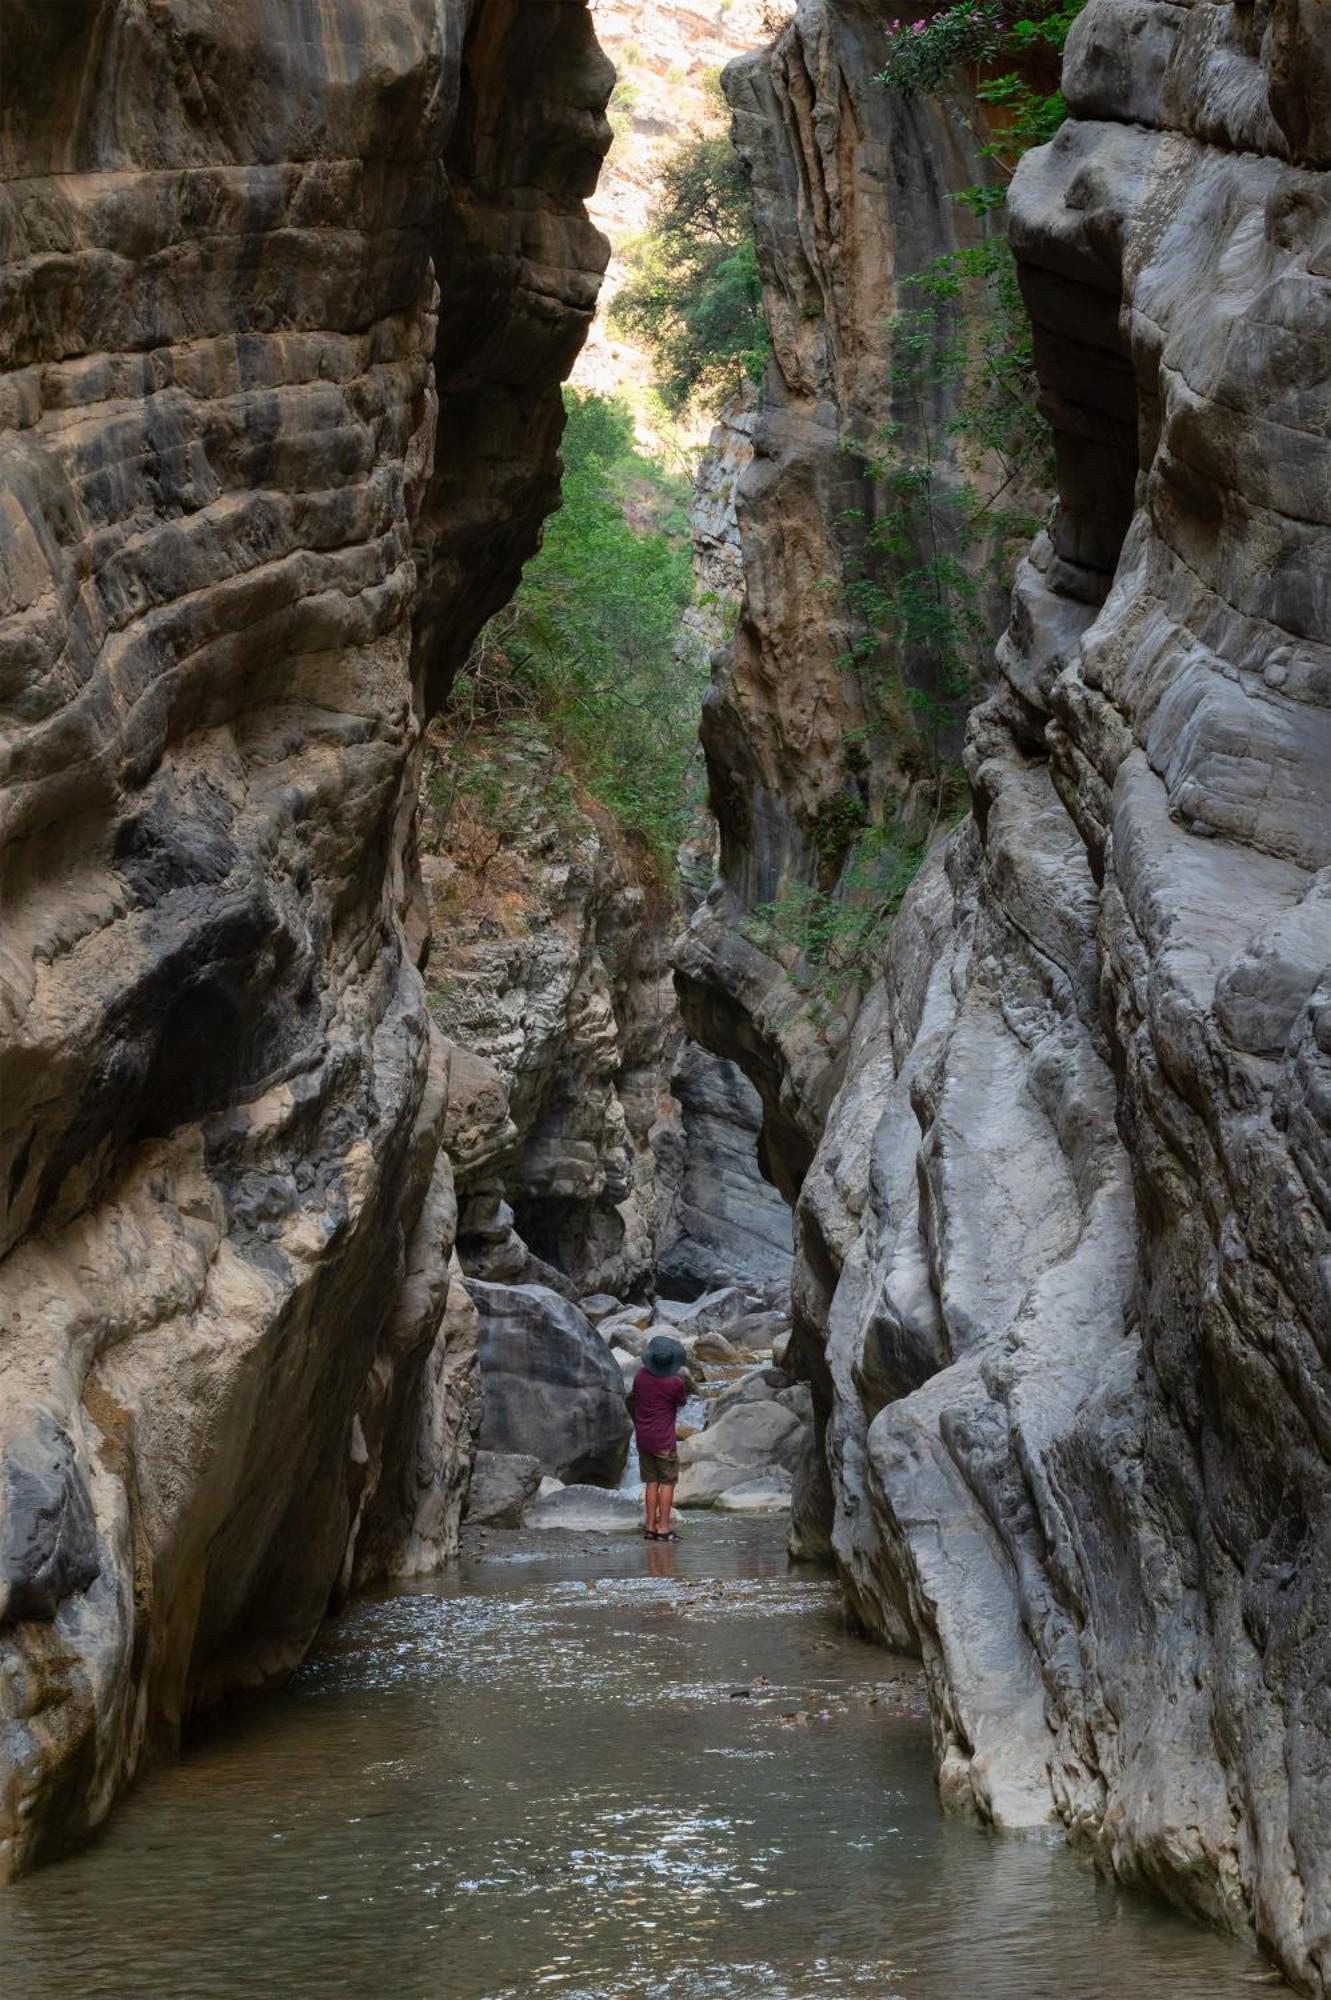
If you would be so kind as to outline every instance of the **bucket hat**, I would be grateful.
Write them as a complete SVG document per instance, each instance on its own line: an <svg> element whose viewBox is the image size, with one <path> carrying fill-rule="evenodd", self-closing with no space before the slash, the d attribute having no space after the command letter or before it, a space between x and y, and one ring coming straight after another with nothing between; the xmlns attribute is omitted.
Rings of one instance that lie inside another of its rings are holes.
<svg viewBox="0 0 1331 2000"><path fill-rule="evenodd" d="M687 1358L682 1345L669 1335L659 1334L650 1339L644 1355L645 1366L654 1375L666 1377L678 1374L684 1366Z"/></svg>

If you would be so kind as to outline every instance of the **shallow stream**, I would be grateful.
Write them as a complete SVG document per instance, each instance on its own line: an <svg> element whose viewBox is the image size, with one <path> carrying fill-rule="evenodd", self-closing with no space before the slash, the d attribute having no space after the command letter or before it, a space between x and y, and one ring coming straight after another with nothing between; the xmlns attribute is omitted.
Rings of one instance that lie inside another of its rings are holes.
<svg viewBox="0 0 1331 2000"><path fill-rule="evenodd" d="M0 1980L6 2000L351 1995L377 2000L516 2000L546 1993L598 2000L792 2000L863 1995L878 2000L1227 2000L1270 1978L1251 1955L1101 1881L1059 1845L995 1838L939 1814L916 1669L848 1634L830 1581L786 1564L780 1522L693 1517L676 1548L610 1537L492 1535L453 1572L428 1584L357 1602L286 1688L237 1713L135 1791L91 1849L0 1894Z"/></svg>

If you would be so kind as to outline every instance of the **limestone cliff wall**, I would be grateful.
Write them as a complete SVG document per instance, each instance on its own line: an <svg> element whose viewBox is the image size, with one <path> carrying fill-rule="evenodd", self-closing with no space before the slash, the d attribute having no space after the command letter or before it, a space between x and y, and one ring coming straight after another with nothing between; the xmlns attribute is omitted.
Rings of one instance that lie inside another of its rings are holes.
<svg viewBox="0 0 1331 2000"><path fill-rule="evenodd" d="M772 979L704 915L683 960L716 1045L746 1061L805 1150L797 1216L797 1325L825 1424L832 1544L854 1604L873 1627L925 1655L943 1794L1000 1825L1063 1825L1114 1871L1259 1939L1301 1988L1331 1992L1331 1835L1325 1633L1331 1606L1331 1475L1325 1417L1331 1350L1331 715L1331 470L1325 403L1331 372L1331 20L1324 5L1091 0L1067 50L1068 125L1018 172L1010 214L1059 461L1059 505L1020 570L995 689L972 719L967 753L974 812L922 871L849 1038L836 1094L816 1066L774 1061ZM771 636L721 675L713 714L770 760L730 758L727 893L741 911L812 782L772 761L809 671L780 641L800 612L772 571L760 494L744 530L752 602ZM905 222L873 216L880 257L901 253ZM834 37L840 4L800 17Z"/></svg>
<svg viewBox="0 0 1331 2000"><path fill-rule="evenodd" d="M447 1035L492 1064L507 1090L508 1127L489 1149L484 1171L468 1170L459 1248L467 1272L508 1282L533 1277L578 1296L599 1292L637 1298L651 1291L659 1220L655 1144L659 1127L676 1116L668 1087L669 1051L679 1034L667 956L674 910L650 860L578 786L559 754L528 725L497 725L466 734L441 726L427 754L422 817L423 865L435 935L426 978L433 1014Z"/></svg>
<svg viewBox="0 0 1331 2000"><path fill-rule="evenodd" d="M560 380L586 331L606 250L582 208L608 135L602 112L611 79L580 0L233 0L11 2L5 9L0 211L5 307L0 333L0 749L4 764L0 1000L0 1872L34 1862L97 1821L138 1763L173 1746L191 1711L298 1659L335 1592L361 1576L432 1561L452 1544L467 1458L474 1320L450 1269L456 1210L448 1143L474 1144L485 1076L459 1089L418 972L424 912L412 837L422 725L485 615L508 593L554 494Z"/></svg>
<svg viewBox="0 0 1331 2000"><path fill-rule="evenodd" d="M675 962L685 1021L703 1042L740 1057L765 1101L764 1166L791 1201L797 1192L842 1072L846 1021L840 1015L814 1022L780 961L755 939L749 917L800 883L827 882L823 828L847 809L881 820L909 802L915 781L907 743L881 731L850 656L862 629L844 588L880 501L866 463L885 424L915 419L894 406L886 322L911 303L904 282L937 257L975 240L975 225L952 193L986 178L973 138L934 103L894 100L873 81L883 50L883 12L869 0L805 0L771 49L729 65L723 81L734 111L734 139L752 175L756 235L773 347L759 412L748 420L754 455L738 486L744 595L733 643L721 652L701 721L711 800L719 828L719 877ZM954 408L942 390L931 416L941 436Z"/></svg>

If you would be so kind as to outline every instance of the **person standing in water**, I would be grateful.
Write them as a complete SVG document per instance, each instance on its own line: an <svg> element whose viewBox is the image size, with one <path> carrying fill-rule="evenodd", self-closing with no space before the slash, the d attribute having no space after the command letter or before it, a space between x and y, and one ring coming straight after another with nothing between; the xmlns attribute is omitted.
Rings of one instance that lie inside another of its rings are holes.
<svg viewBox="0 0 1331 2000"><path fill-rule="evenodd" d="M640 1472L645 1485L645 1539L656 1541L675 1541L677 1536L671 1527L673 1492L678 1479L676 1419L679 1409L693 1392L693 1384L684 1369L686 1356L680 1342L659 1333L649 1342L641 1366L634 1377L628 1398L633 1418Z"/></svg>

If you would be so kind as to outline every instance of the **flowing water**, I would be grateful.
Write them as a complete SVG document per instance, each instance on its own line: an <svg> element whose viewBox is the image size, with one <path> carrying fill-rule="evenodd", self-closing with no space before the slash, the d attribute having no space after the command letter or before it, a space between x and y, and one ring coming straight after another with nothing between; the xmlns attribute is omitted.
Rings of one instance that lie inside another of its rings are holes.
<svg viewBox="0 0 1331 2000"><path fill-rule="evenodd" d="M694 1518L677 1548L624 1538L494 1536L438 1581L356 1603L285 1689L241 1711L139 1787L91 1849L0 1894L0 1985L23 2000L349 1995L378 2000L509 2000L547 1993L600 2000L873 1996L875 2000L1132 2000L1224 2000L1270 1978L1251 1955L1101 1881L1058 1844L995 1838L939 1814L916 1671L844 1630L834 1587L818 1573L788 1569L779 1523Z"/></svg>

